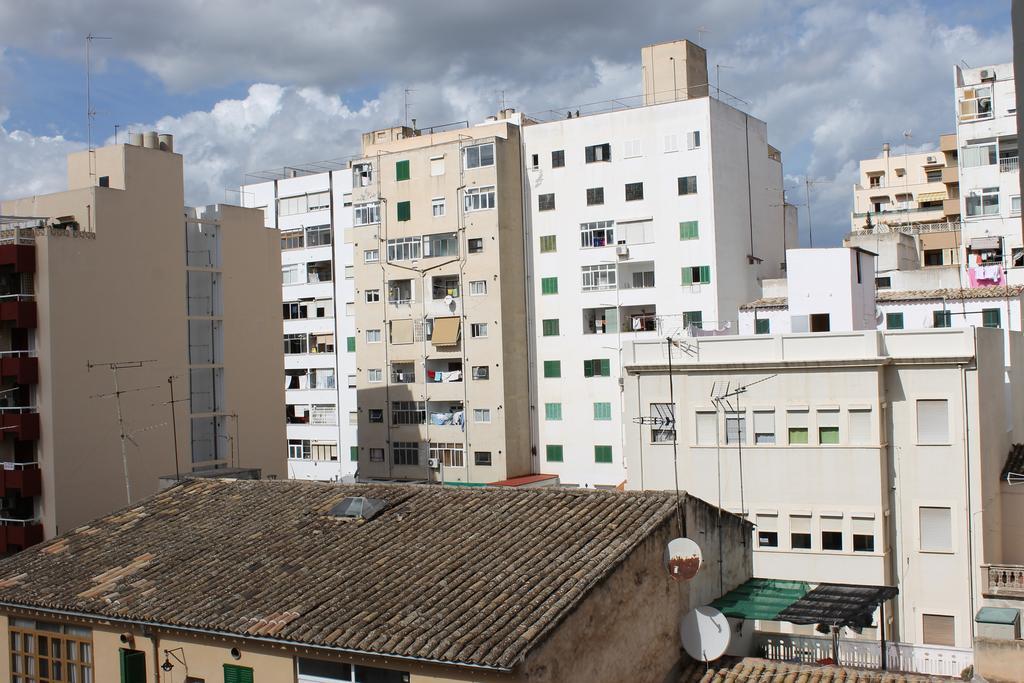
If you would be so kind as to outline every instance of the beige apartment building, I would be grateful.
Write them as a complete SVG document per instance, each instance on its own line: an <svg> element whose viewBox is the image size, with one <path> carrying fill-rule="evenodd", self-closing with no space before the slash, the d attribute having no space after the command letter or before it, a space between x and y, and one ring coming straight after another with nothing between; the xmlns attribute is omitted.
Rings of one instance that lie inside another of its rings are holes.
<svg viewBox="0 0 1024 683"><path fill-rule="evenodd" d="M279 235L264 228L260 211L222 205L195 209L184 207L183 160L173 149L172 136L138 135L130 145L113 145L68 156L68 191L0 202L0 367L0 462L4 495L0 517L0 554L21 549L155 493L161 476L175 478L196 470L255 467L265 475L284 475L280 335Z"/></svg>
<svg viewBox="0 0 1024 683"><path fill-rule="evenodd" d="M364 134L362 160L353 163L354 261L360 478L488 483L531 473L521 145L518 115L507 113L507 118L449 132L418 131L404 126Z"/></svg>

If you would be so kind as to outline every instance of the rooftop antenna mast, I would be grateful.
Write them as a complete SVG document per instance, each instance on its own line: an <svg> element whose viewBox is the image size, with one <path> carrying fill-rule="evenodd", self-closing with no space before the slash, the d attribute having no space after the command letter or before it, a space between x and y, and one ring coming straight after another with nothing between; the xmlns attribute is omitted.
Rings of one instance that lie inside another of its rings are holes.
<svg viewBox="0 0 1024 683"><path fill-rule="evenodd" d="M832 182L826 179L813 179L805 175L806 208L807 208L809 239L809 247L813 249L813 226L811 212L811 188L817 184L827 183Z"/></svg>
<svg viewBox="0 0 1024 683"><path fill-rule="evenodd" d="M132 497L127 454L127 442L131 441L138 448L138 444L134 438L136 434L160 427L167 423L154 425L133 431L129 431L125 420L121 402L121 394L157 389L159 386L153 386L124 389L120 388L118 371L125 369L140 368L156 362L155 360L137 360L133 361L117 361L97 363L87 362L87 372L97 367L105 367L112 372L113 378L114 391L110 393L94 395L89 398L115 398L116 416L118 422L121 453L127 500L128 504L132 505Z"/></svg>
<svg viewBox="0 0 1024 683"><path fill-rule="evenodd" d="M416 92L416 90L407 88L404 91L404 103L405 125L408 126L410 122L411 103L409 98L410 94Z"/></svg>
<svg viewBox="0 0 1024 683"><path fill-rule="evenodd" d="M96 173L94 165L94 151L92 139L92 128L96 113L91 101L91 56L92 44L94 40L112 40L111 37L96 36L90 32L85 38L86 46L86 83L87 127L87 142L89 157L89 165L90 177L94 177Z"/></svg>
<svg viewBox="0 0 1024 683"><path fill-rule="evenodd" d="M698 44L703 45L703 34L712 32L703 25L696 28L698 35Z"/></svg>

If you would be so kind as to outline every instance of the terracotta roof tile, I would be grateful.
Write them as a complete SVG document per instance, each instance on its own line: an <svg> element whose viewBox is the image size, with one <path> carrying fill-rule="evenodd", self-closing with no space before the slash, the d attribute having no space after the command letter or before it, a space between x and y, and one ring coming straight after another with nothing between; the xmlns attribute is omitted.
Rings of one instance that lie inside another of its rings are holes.
<svg viewBox="0 0 1024 683"><path fill-rule="evenodd" d="M750 657L746 658L725 657L708 665L702 662L690 661L684 668L678 683L777 683L805 681L819 683L923 683L960 680L946 677L838 666L796 663L768 660Z"/></svg>
<svg viewBox="0 0 1024 683"><path fill-rule="evenodd" d="M196 478L55 539L0 561L0 602L251 636L269 636L296 643L505 669L511 669L644 539L674 516L672 495L553 489L459 489L421 486L335 485L293 481L235 481ZM349 495L387 500L387 507L367 522L336 518L326 512Z"/></svg>
<svg viewBox="0 0 1024 683"><path fill-rule="evenodd" d="M1019 298L1024 292L1024 285L993 286L959 289L954 288L923 290L879 290L876 294L876 302L881 303L888 303L924 300L973 300ZM765 309L774 308L788 308L788 297L766 297L739 306L741 310Z"/></svg>

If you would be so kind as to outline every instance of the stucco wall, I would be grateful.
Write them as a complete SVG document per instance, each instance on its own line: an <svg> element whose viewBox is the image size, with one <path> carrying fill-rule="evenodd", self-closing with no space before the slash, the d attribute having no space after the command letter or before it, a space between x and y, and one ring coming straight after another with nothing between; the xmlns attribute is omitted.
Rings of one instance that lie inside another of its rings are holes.
<svg viewBox="0 0 1024 683"><path fill-rule="evenodd" d="M1022 679L1022 672L1024 672L1024 640L998 640L983 638L976 638L974 645L974 660L975 674L980 676L990 683L1019 683Z"/></svg>

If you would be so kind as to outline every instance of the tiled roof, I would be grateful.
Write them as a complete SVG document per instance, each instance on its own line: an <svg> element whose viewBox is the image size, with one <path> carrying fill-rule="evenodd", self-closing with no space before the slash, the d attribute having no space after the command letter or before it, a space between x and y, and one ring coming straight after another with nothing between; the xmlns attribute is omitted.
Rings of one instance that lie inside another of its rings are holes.
<svg viewBox="0 0 1024 683"><path fill-rule="evenodd" d="M1019 475L1024 475L1024 444L1015 444L1012 445L1000 477L1002 481L1006 481L1009 474L1012 473Z"/></svg>
<svg viewBox="0 0 1024 683"><path fill-rule="evenodd" d="M189 480L140 503L0 561L0 602L248 636L266 637L348 651L511 670L606 576L640 543L674 515L674 497L661 493L625 493L545 488L452 489L433 486L339 485L292 481ZM343 520L326 513L349 495L383 499L388 507L368 521Z"/></svg>
<svg viewBox="0 0 1024 683"><path fill-rule="evenodd" d="M992 286L960 289L954 288L923 290L881 290L876 292L876 301L880 303L886 303L923 300L975 300L1017 298L1024 292L1024 285ZM741 305L739 310L746 310L776 308L785 308L789 305L787 297L766 297Z"/></svg>
<svg viewBox="0 0 1024 683"><path fill-rule="evenodd" d="M753 658L742 658L726 657L708 665L702 662L690 661L684 668L678 683L782 683L792 681L813 681L817 683L926 683L940 681L954 681L950 678L918 674L825 665L794 663Z"/></svg>

